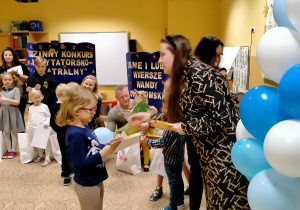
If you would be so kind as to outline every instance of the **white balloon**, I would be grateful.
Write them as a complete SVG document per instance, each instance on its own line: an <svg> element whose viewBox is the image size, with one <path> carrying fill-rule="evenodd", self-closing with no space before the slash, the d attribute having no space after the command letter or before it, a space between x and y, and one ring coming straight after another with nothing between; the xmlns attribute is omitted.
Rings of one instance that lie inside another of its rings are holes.
<svg viewBox="0 0 300 210"><path fill-rule="evenodd" d="M289 19L292 24L296 29L299 33L300 31L300 12L299 14L300 8L300 1L298 0L285 0L285 7L287 15Z"/></svg>
<svg viewBox="0 0 300 210"><path fill-rule="evenodd" d="M244 126L241 120L242 119L240 119L236 127L236 138L237 140L247 138L254 138L247 130Z"/></svg>
<svg viewBox="0 0 300 210"><path fill-rule="evenodd" d="M269 78L278 83L286 71L293 66L300 63L300 35L296 32L288 28L284 27L277 27L267 31L262 37L259 42L257 47L256 54L258 63L261 69Z"/></svg>
<svg viewBox="0 0 300 210"><path fill-rule="evenodd" d="M264 152L267 160L272 167L279 172L287 176L296 177L300 177L300 120L286 120L281 122L280 122L275 125L270 129L265 138L264 145Z"/></svg>

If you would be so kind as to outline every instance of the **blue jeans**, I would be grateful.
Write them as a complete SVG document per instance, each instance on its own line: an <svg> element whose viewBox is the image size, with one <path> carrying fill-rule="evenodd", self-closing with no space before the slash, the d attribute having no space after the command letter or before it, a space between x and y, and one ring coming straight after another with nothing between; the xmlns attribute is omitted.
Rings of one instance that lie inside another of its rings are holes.
<svg viewBox="0 0 300 210"><path fill-rule="evenodd" d="M166 173L168 177L168 181L170 190L170 197L169 206L170 210L177 210L177 206L183 205L184 203L184 185L182 177L182 164L176 165L175 166L171 165L170 165L165 162L164 164Z"/></svg>

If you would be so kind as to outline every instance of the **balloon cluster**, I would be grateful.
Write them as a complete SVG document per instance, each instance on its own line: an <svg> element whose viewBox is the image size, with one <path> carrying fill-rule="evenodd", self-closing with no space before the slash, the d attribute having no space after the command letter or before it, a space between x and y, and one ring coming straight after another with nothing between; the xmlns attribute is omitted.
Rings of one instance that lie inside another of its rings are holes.
<svg viewBox="0 0 300 210"><path fill-rule="evenodd" d="M240 113L241 119L237 126L236 131L237 141L234 145L231 152L232 160L235 166L250 182L247 195L250 207L255 210L300 209L300 81L300 0L274 0L273 7L274 19L279 27L267 31L259 41L256 54L258 63L262 71L270 78L279 84L278 88L270 86L258 86L251 89L244 95L240 105Z"/></svg>

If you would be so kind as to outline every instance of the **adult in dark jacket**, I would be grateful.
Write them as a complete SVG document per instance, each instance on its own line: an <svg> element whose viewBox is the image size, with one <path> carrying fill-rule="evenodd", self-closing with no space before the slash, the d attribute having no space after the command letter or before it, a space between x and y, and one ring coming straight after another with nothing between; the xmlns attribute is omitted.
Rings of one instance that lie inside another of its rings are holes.
<svg viewBox="0 0 300 210"><path fill-rule="evenodd" d="M56 82L55 78L51 75L51 73L46 72L47 60L43 57L39 56L35 58L34 62L36 70L33 74L28 77L27 82L27 86L31 87L35 87L37 84L41 85L41 91L43 95L44 99L43 97L42 103L46 104L48 107L52 116L53 113L54 101L55 96Z"/></svg>

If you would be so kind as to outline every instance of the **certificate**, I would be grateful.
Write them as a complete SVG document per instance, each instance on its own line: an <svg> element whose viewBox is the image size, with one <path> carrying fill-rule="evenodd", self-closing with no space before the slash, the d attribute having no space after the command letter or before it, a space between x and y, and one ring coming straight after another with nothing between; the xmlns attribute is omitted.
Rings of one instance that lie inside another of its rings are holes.
<svg viewBox="0 0 300 210"><path fill-rule="evenodd" d="M21 65L17 65L19 66L16 66L7 70L7 72L16 71L17 71L18 74L22 74L23 76L23 71Z"/></svg>
<svg viewBox="0 0 300 210"><path fill-rule="evenodd" d="M116 141L107 143L107 145L109 145L119 142L121 142L115 150L114 152L117 152L130 146L136 143L139 143L140 141L140 136L144 135L140 132L124 137L123 139L117 140Z"/></svg>
<svg viewBox="0 0 300 210"><path fill-rule="evenodd" d="M31 146L44 149L46 148L50 135L52 128L49 126L48 128L44 128L44 126L45 125L41 124L37 126L34 133L32 141Z"/></svg>

